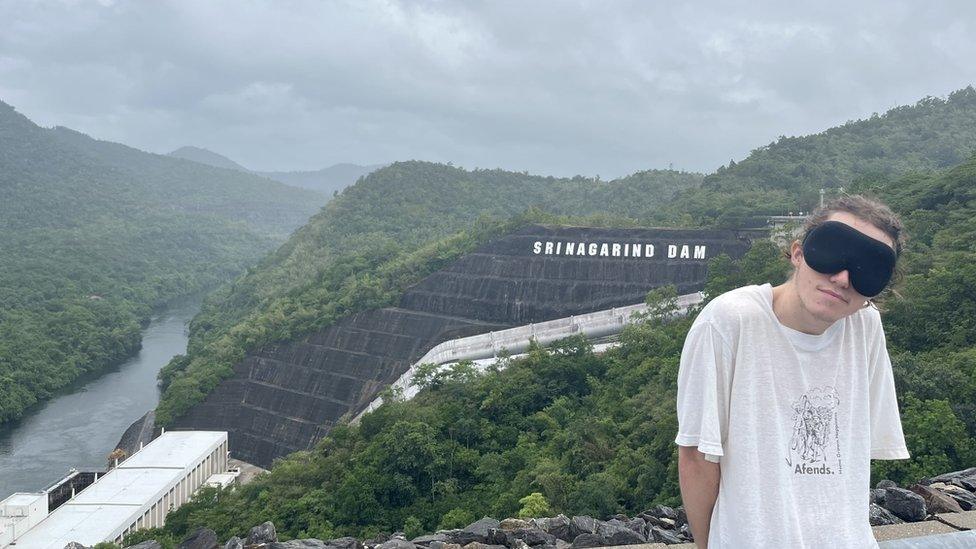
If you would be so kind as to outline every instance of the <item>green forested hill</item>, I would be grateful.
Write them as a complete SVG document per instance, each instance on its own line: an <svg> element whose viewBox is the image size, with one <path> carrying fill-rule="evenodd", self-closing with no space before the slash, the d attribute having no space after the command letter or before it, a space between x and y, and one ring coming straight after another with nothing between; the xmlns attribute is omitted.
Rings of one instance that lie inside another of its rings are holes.
<svg viewBox="0 0 976 549"><path fill-rule="evenodd" d="M230 494L205 493L167 518L166 530L151 537L177 540L200 525L214 528L221 538L244 534L241 526L272 520L281 536L329 539L344 535L366 536L399 530L416 533L463 526L486 514L499 518L517 515L520 499L532 492L543 493L551 514L606 516L620 512L632 516L654 504L678 505L676 383L681 347L695 314L666 324L651 317L624 330L619 347L596 356L584 338L568 338L546 349L532 348L526 357L479 375L464 364L422 382L425 389L412 401L387 403L363 418L359 426L338 426L311 451L296 453L277 463L270 473ZM948 171L883 180L858 180L852 190L875 193L896 207L913 236L903 257L907 275L884 305L883 315L910 459L872 463L872 484L886 477L904 486L925 477L976 465L976 298L971 289L976 286L976 157ZM788 266L771 242L761 240L743 260L709 272L710 296L748 283L782 282ZM666 292L657 291L652 303L667 303Z"/></svg>
<svg viewBox="0 0 976 549"><path fill-rule="evenodd" d="M222 155L206 149L192 146L183 146L167 154L170 156L180 158L216 167L236 170L241 171L249 171L245 167L230 159Z"/></svg>
<svg viewBox="0 0 976 549"><path fill-rule="evenodd" d="M91 159L100 166L112 168L126 181L134 184L140 202L165 211L216 217L226 221L234 219L245 224L252 230L283 240L296 228L304 224L326 201L325 195L291 186L256 175L210 166L165 155L150 154L121 144L97 140L86 135L63 127L46 130L56 143L73 149Z"/></svg>
<svg viewBox="0 0 976 549"><path fill-rule="evenodd" d="M851 121L817 134L795 137L781 137L777 141L755 149L747 158L719 169L705 178L700 188L684 193L660 214L663 221L689 215L699 224L733 227L756 222L755 214L782 214L789 211L810 211L819 202L819 188L827 188L831 197L839 187L846 187L859 178L896 178L906 173L948 168L966 160L976 149L976 90L971 86L952 93L945 99L928 97L912 105L902 106L864 120Z"/></svg>
<svg viewBox="0 0 976 549"><path fill-rule="evenodd" d="M140 344L140 327L153 307L175 297L224 281L256 261L318 209L323 200L319 195L260 178L146 153L117 144L98 141L68 129L42 129L0 101L0 423L18 417L24 409L85 372L100 369L131 354Z"/></svg>
<svg viewBox="0 0 976 549"><path fill-rule="evenodd" d="M600 216L614 223L634 223L645 219L679 189L695 187L702 176L672 171L646 171L616 181L604 182L583 178L561 179L495 170L468 170L425 162L399 162L370 174L332 200L284 245L239 279L214 293L204 304L204 310L192 321L188 355L175 358L162 372L163 381L169 385L157 411L157 422L166 423L203 398L247 351L259 344L297 336L334 321L337 309L349 312L367 304L349 294L371 284L378 285L368 297L395 291L372 272L385 262L397 259L473 224L480 218L507 218L533 207L557 215L596 216L588 221L598 224Z"/></svg>

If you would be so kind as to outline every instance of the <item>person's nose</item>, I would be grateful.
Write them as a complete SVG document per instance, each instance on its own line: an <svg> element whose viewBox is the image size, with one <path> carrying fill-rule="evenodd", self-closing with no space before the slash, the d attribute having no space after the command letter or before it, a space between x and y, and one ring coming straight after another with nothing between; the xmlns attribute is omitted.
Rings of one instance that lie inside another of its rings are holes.
<svg viewBox="0 0 976 549"><path fill-rule="evenodd" d="M831 276L829 280L847 289L850 285L849 275L849 271L845 269Z"/></svg>

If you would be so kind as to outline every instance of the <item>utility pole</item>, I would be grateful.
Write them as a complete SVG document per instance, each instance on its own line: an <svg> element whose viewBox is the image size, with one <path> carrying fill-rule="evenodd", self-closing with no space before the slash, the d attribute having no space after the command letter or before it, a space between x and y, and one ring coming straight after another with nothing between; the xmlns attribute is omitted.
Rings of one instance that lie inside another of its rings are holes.
<svg viewBox="0 0 976 549"><path fill-rule="evenodd" d="M821 209L824 205L824 202L825 190L822 186L820 189L820 205Z"/></svg>

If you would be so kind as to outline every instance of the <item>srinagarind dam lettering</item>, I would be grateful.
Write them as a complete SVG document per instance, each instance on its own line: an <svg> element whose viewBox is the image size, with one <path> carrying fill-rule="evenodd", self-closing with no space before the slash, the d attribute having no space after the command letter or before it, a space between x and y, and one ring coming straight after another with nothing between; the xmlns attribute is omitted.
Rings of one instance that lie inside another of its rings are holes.
<svg viewBox="0 0 976 549"><path fill-rule="evenodd" d="M650 258L655 257L656 249L654 244L646 243L603 243L535 241L533 245L533 254L540 255L585 256L606 257ZM667 258L706 259L706 245L682 245L670 244L665 246L665 254Z"/></svg>

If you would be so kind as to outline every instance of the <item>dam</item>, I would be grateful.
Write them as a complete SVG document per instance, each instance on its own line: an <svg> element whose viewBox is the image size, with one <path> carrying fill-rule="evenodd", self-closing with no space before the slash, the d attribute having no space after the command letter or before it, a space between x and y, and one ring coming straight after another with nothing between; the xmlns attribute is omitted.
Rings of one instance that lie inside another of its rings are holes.
<svg viewBox="0 0 976 549"><path fill-rule="evenodd" d="M384 388L400 380L413 364L437 345L447 341L642 303L651 288L674 284L679 294L694 294L704 287L708 259L724 253L736 259L746 252L756 234L742 231L641 228L611 228L529 225L484 244L406 290L395 306L365 311L342 318L333 325L295 340L266 345L249 353L203 402L175 421L174 429L227 430L233 457L267 468L275 458L312 447L338 422L361 414Z"/></svg>

